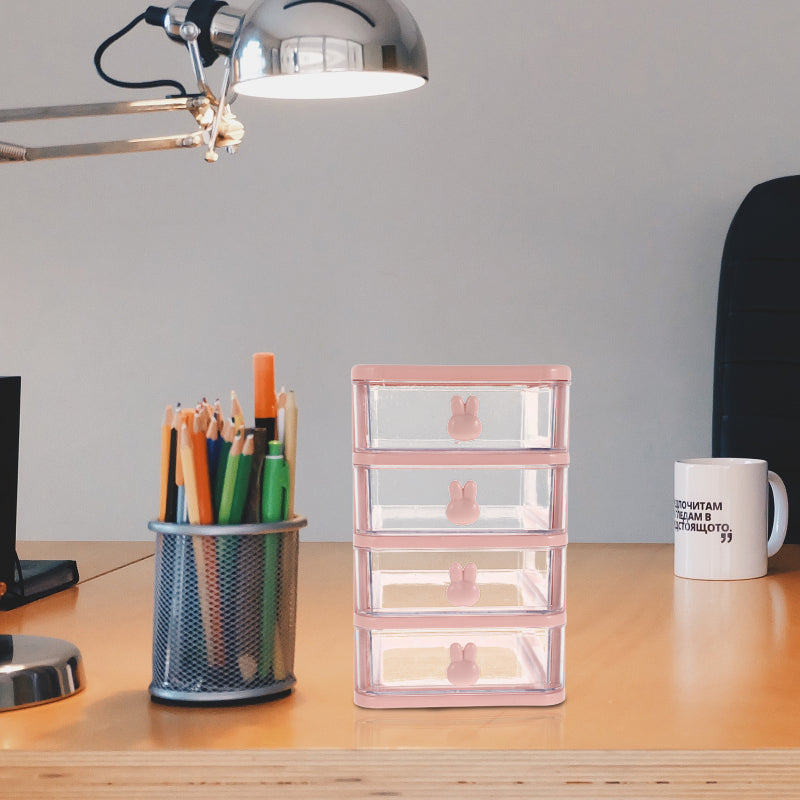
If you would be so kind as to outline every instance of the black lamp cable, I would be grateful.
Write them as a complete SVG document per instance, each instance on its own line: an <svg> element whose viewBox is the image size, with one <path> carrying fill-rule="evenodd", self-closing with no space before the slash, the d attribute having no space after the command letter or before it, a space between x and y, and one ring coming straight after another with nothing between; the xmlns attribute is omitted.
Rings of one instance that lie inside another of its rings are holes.
<svg viewBox="0 0 800 800"><path fill-rule="evenodd" d="M145 88L168 87L176 89L180 96L188 96L185 88L180 82L168 79L136 82L123 81L110 77L103 69L101 65L102 56L111 45L125 35L140 22L146 19L147 12L139 15L119 31L106 39L97 49L94 56L94 63L99 76L104 80L112 85L124 88Z"/></svg>

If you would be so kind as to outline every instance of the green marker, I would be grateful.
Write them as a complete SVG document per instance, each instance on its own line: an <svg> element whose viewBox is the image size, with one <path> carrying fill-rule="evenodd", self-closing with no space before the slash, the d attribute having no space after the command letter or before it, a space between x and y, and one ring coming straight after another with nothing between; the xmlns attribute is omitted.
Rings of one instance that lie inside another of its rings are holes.
<svg viewBox="0 0 800 800"><path fill-rule="evenodd" d="M278 552L280 540L280 533L267 533L264 537L264 562L261 631L261 656L259 662L259 676L263 679L268 678L271 670L274 680L280 679L274 664L274 651L277 607L277 592ZM289 482L289 467L282 454L282 444L278 441L270 441L264 461L262 492L262 522L277 522L286 519L288 512Z"/></svg>
<svg viewBox="0 0 800 800"><path fill-rule="evenodd" d="M283 456L281 442L274 440L269 442L267 454L264 461L262 493L262 522L274 522L286 520L288 512L289 484L289 466Z"/></svg>

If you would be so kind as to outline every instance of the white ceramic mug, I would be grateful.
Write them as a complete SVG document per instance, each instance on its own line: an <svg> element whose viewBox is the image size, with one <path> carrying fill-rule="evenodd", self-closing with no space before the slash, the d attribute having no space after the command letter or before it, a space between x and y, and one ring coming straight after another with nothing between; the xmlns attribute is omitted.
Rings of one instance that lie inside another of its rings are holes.
<svg viewBox="0 0 800 800"><path fill-rule="evenodd" d="M760 577L767 573L767 559L779 550L784 541L788 519L788 500L784 483L777 474L769 470L764 460L740 458L698 458L676 461L674 467L674 524L675 538L674 571L678 577L713 580L746 579ZM768 493L771 486L773 494L774 514L772 529L767 539L768 511Z"/></svg>

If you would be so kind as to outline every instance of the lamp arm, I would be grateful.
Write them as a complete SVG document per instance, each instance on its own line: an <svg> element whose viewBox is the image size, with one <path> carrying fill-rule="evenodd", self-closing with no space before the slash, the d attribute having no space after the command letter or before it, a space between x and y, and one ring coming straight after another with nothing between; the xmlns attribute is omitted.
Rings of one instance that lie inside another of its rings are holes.
<svg viewBox="0 0 800 800"><path fill-rule="evenodd" d="M190 96L152 100L142 100L34 107L0 110L0 123L7 122L32 121L81 117L102 116L164 111L201 109L208 105L208 99L201 95L188 95Z"/></svg>
<svg viewBox="0 0 800 800"><path fill-rule="evenodd" d="M79 156L114 154L196 147L211 141L211 130L215 120L217 108L208 96L202 95L162 99L36 107L0 110L0 123L7 122L34 121L95 116L107 116L164 111L189 110L201 129L192 133L149 138L38 147L27 147L0 141L0 164L4 163ZM243 127L225 106L214 137L215 146L236 149L244 134Z"/></svg>
<svg viewBox="0 0 800 800"><path fill-rule="evenodd" d="M82 156L120 154L182 148L196 147L203 144L203 134L198 131L192 134L149 138L36 147L26 147L0 142L0 164L16 161L31 161Z"/></svg>

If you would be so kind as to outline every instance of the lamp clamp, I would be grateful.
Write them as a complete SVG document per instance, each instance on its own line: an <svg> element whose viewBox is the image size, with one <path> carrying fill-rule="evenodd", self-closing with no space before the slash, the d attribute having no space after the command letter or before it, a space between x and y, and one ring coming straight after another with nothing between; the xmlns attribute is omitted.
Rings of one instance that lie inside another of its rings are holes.
<svg viewBox="0 0 800 800"><path fill-rule="evenodd" d="M229 5L223 0L191 0L191 2L178 2L167 8L149 6L145 12L145 20L148 24L163 28L169 37L177 42L186 41L181 28L187 23L194 23L198 29L197 46L203 66L208 67L212 65L219 55L212 42L211 37L212 23L218 11L223 7Z"/></svg>

